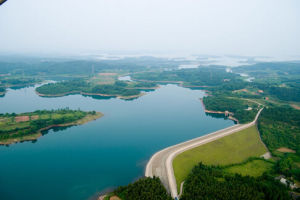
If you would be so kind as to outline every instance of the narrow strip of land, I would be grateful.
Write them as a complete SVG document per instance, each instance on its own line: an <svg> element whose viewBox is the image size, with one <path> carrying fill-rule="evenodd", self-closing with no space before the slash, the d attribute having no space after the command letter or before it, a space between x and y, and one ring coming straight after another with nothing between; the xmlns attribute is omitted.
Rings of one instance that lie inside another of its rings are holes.
<svg viewBox="0 0 300 200"><path fill-rule="evenodd" d="M231 127L220 130L200 137L169 147L158 152L153 155L149 161L146 167L145 176L150 177L156 176L160 178L162 182L165 187L171 194L173 198L178 197L177 186L172 163L174 158L179 154L185 151L196 147L205 144L223 137L234 133L250 127L255 125L260 113L261 113L262 109L260 109L257 114L254 120L247 124L238 124Z"/></svg>

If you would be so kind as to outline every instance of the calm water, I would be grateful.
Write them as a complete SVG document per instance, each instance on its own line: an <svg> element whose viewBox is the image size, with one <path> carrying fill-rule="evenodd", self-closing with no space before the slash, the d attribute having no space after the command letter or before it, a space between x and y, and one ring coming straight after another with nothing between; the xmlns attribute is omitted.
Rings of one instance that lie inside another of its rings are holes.
<svg viewBox="0 0 300 200"><path fill-rule="evenodd" d="M205 92L183 88L173 85L165 85L157 90L132 101L127 101L116 99L95 99L78 95L55 98L43 98L36 95L33 87L9 91L0 101L0 112L14 112L19 113L33 111L39 109L52 109L68 107L72 109L91 110L104 112L104 117L81 126L78 126L55 132L52 130L35 143L29 142L20 143L8 146L0 146L0 199L7 200L14 199L33 200L37 199L48 200L75 200L88 199L94 197L100 192L109 188L127 184L143 176L146 163L153 153L165 147L220 129L233 125L233 121L214 118L205 115L199 99Z"/></svg>

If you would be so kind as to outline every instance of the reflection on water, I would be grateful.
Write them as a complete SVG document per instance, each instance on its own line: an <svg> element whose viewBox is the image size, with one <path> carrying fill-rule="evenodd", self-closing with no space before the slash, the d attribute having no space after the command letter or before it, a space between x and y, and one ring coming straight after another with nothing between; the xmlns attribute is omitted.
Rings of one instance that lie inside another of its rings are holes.
<svg viewBox="0 0 300 200"><path fill-rule="evenodd" d="M122 76L118 77L118 80L123 81L132 81L131 77L128 75L124 76Z"/></svg>
<svg viewBox="0 0 300 200"><path fill-rule="evenodd" d="M214 118L221 118L227 120L229 120L229 118L223 114L219 113L221 114L217 113L204 113L208 116L210 116ZM238 124L236 123L238 122L234 121L233 120L234 124Z"/></svg>
<svg viewBox="0 0 300 200"><path fill-rule="evenodd" d="M178 69L194 69L199 67L199 64L181 64L183 65L179 65Z"/></svg>
<svg viewBox="0 0 300 200"><path fill-rule="evenodd" d="M191 86L191 87L186 86L188 87L184 87L189 89L192 90L199 90L203 91L203 89L207 88L204 86L199 86L195 87Z"/></svg>
<svg viewBox="0 0 300 200"><path fill-rule="evenodd" d="M9 88L13 90L18 90L19 89L32 87L35 85L33 84L29 85L21 86L14 86Z"/></svg>
<svg viewBox="0 0 300 200"><path fill-rule="evenodd" d="M250 77L244 80L248 81L246 82L251 82L256 78L252 77Z"/></svg>
<svg viewBox="0 0 300 200"><path fill-rule="evenodd" d="M156 90L154 89L141 89L141 91L146 92L152 92Z"/></svg>
<svg viewBox="0 0 300 200"><path fill-rule="evenodd" d="M55 126L57 127L53 127L50 129L42 131L41 132L43 136L47 134L49 134L47 133L54 131L52 132L57 132L68 129L69 128L73 126Z"/></svg>
<svg viewBox="0 0 300 200"><path fill-rule="evenodd" d="M254 77L249 77L249 75L244 73L238 73L240 76L246 78L245 81L250 82L251 82L256 78Z"/></svg>
<svg viewBox="0 0 300 200"><path fill-rule="evenodd" d="M107 96L93 95L81 95L85 97L90 97L94 99L103 100L108 100L114 98L116 98L116 96Z"/></svg>

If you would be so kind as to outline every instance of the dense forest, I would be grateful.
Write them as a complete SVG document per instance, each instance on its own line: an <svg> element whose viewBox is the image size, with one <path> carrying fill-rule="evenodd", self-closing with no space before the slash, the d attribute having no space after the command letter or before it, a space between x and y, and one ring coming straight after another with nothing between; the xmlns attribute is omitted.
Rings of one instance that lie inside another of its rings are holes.
<svg viewBox="0 0 300 200"><path fill-rule="evenodd" d="M282 87L268 86L266 87L261 87L264 91L268 93L277 97L278 99L286 101L300 101L300 88L290 87Z"/></svg>
<svg viewBox="0 0 300 200"><path fill-rule="evenodd" d="M244 73L249 74L249 75L254 77L259 81L266 82L266 79L268 82L281 81L279 82L296 79L300 73L300 62L261 62L261 63L233 68L233 72L238 73Z"/></svg>
<svg viewBox="0 0 300 200"><path fill-rule="evenodd" d="M151 200L172 200L172 199L169 195L166 190L163 186L159 178L155 177L153 178L143 178L127 186L122 186L117 188L113 193L119 197L123 200L146 200L144 199Z"/></svg>
<svg viewBox="0 0 300 200"><path fill-rule="evenodd" d="M264 88L268 93L277 97L281 100L288 101L300 101L300 88L282 87L271 87Z"/></svg>
<svg viewBox="0 0 300 200"><path fill-rule="evenodd" d="M265 108L262 113L258 121L258 127L261 134L263 140L266 144L270 150L275 150L281 147L285 147L290 148L296 150L300 150L300 145L299 147L300 141L300 111L289 107L281 107L277 106L273 107Z"/></svg>
<svg viewBox="0 0 300 200"><path fill-rule="evenodd" d="M77 80L72 80L59 82L55 83L49 83L41 86L37 88L36 89L37 92L43 95L59 95L57 96L62 95L73 93L81 93L79 92L90 94L103 94L113 96L129 96L136 95L140 94L140 91L135 89L131 89L127 88L128 84L126 82L122 81L116 81L115 83L111 84L96 84L88 83L87 81L79 79L78 80L76 79Z"/></svg>
<svg viewBox="0 0 300 200"><path fill-rule="evenodd" d="M133 82L132 84L128 85L128 87L139 88L154 88L158 86L158 84L153 82Z"/></svg>
<svg viewBox="0 0 300 200"><path fill-rule="evenodd" d="M74 80L64 81L53 83L49 83L36 88L36 91L42 94L49 95L57 95L67 93L79 92L85 89L86 88L90 87L90 83L89 85L85 80L77 80L78 79Z"/></svg>
<svg viewBox="0 0 300 200"><path fill-rule="evenodd" d="M126 82L122 81L117 81L113 84L111 84L105 85L107 84L101 85L97 85L93 87L89 90L88 89L83 91L83 92L87 92L104 94L108 94L114 96L116 95L127 96L137 95L140 94L140 91L135 89L129 89L127 88L128 84Z"/></svg>
<svg viewBox="0 0 300 200"><path fill-rule="evenodd" d="M298 151L297 154L288 153L282 154L275 154L279 159L275 166L275 169L276 173L285 175L285 176L289 178L289 180L297 180L299 183L300 179L300 169L299 165L300 161L300 156ZM300 189L298 189L298 192L300 192Z"/></svg>
<svg viewBox="0 0 300 200"><path fill-rule="evenodd" d="M226 172L224 167L212 166L207 166L199 163L191 172L185 181L182 195L179 199L186 200L238 200L242 199L265 200L290 200L291 198L287 187L281 183L272 176L266 173L259 177L242 176L238 174L234 174ZM115 191L109 194L108 196L112 196L116 195L123 200L142 200L147 199L152 200L165 200L172 199L163 186L158 178L154 177L155 178L143 178L127 186L118 187Z"/></svg>
<svg viewBox="0 0 300 200"><path fill-rule="evenodd" d="M2 85L6 86L17 85L28 85L33 84L41 80L38 79L36 78L31 78L17 77L13 78L5 77L7 78L0 77L1 86Z"/></svg>
<svg viewBox="0 0 300 200"><path fill-rule="evenodd" d="M245 73L256 78L251 85L259 89L264 90L265 93L276 97L281 100L286 101L300 101L300 80L299 76L300 72L300 62L279 62L275 63L269 62L271 63L258 63L253 65L234 68L233 72Z"/></svg>
<svg viewBox="0 0 300 200"><path fill-rule="evenodd" d="M274 156L278 157L280 159L276 164L276 169L277 173L282 174L288 177L292 177L300 182L300 166L299 168L300 159L300 111L289 107L270 107L264 109L258 121L258 128L260 132L262 139ZM281 153L276 150L282 147L287 148L294 150L296 154L286 153Z"/></svg>
<svg viewBox="0 0 300 200"><path fill-rule="evenodd" d="M284 83L279 85L278 84L266 83L268 82L262 83L258 82L254 82L248 85L250 86L257 89L258 90L263 90L266 96L267 95L272 96L279 99L279 100L288 101L300 101L300 85L297 85L297 84L300 80L296 80L298 81L293 84L288 85Z"/></svg>
<svg viewBox="0 0 300 200"><path fill-rule="evenodd" d="M286 188L287 187L267 175L264 175L261 177L256 178L247 176L243 176L236 174L229 174L224 172L221 168L212 166L206 166L201 163L199 163L192 171L189 175L184 184L183 193L180 199L185 200L238 200L243 199L252 200L279 200L277 199L286 200L291 199Z"/></svg>
<svg viewBox="0 0 300 200"><path fill-rule="evenodd" d="M185 82L186 85L197 86L216 86L221 85L225 82L228 82L238 77L238 75L231 73L227 73L224 68L210 67L200 67L202 68L194 69L187 69L167 71L155 72L151 72L139 73L133 74L133 78L138 80L161 81L180 81Z"/></svg>
<svg viewBox="0 0 300 200"><path fill-rule="evenodd" d="M219 111L223 112L228 111L232 113L234 118L238 119L240 123L246 123L254 120L255 117L258 111L258 106L254 103L249 102L245 100L230 98L226 96L222 95L217 95L219 96L206 96L203 98L203 102L205 106L206 109L212 111ZM251 107L251 110L247 109Z"/></svg>

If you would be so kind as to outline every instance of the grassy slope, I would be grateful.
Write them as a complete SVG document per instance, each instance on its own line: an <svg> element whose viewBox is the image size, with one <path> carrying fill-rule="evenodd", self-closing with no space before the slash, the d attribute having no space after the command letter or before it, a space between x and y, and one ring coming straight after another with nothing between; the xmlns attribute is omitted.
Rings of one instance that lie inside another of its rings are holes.
<svg viewBox="0 0 300 200"><path fill-rule="evenodd" d="M255 126L249 128L225 137L207 144L194 148L183 153L179 155L175 158L173 162L174 172L176 179L178 187L182 181L184 181L194 166L201 162L205 164L212 165L225 165L237 163L241 162L252 156L260 156L266 152L267 150L260 140L259 135Z"/></svg>

